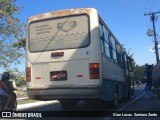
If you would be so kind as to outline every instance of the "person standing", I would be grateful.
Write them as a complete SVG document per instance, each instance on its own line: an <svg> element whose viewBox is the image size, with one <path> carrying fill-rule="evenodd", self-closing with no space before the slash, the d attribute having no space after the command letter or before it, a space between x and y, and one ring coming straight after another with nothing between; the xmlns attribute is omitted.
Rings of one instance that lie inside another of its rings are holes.
<svg viewBox="0 0 160 120"><path fill-rule="evenodd" d="M2 80L2 77L0 75L0 95L5 95L3 96L7 97L7 102L5 106L4 105L4 110L9 110L9 104L11 100L11 97L8 93L7 95L6 88L6 87Z"/></svg>
<svg viewBox="0 0 160 120"><path fill-rule="evenodd" d="M152 81L152 65L147 65L146 73L147 77L147 82L145 87L145 91L149 96L150 94L151 98L154 98L154 95L152 91L152 84L153 86Z"/></svg>
<svg viewBox="0 0 160 120"><path fill-rule="evenodd" d="M16 90L17 90L17 89L13 87L13 86L9 80L10 79L10 75L9 72L3 72L2 76L2 80L7 89L6 88L6 92L11 96L10 106L8 107L12 108L14 103L16 100L16 94L12 91Z"/></svg>

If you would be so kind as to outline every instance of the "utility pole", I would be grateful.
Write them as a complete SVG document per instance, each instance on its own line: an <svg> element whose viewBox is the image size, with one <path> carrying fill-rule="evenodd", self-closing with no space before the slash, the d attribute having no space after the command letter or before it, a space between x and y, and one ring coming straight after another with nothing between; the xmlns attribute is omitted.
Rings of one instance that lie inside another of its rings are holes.
<svg viewBox="0 0 160 120"><path fill-rule="evenodd" d="M153 13L144 14L146 17L146 15L150 15L151 17L151 19L153 23L154 36L155 50L156 58L157 64L159 62L159 58L158 47L158 43L156 34L155 23L155 14L156 14L160 13L160 12L151 12Z"/></svg>

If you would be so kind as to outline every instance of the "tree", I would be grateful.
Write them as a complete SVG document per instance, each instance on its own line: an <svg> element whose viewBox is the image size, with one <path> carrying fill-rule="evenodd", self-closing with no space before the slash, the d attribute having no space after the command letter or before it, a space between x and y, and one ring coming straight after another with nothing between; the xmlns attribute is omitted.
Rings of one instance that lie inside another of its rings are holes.
<svg viewBox="0 0 160 120"><path fill-rule="evenodd" d="M18 42L13 44L13 47L16 47L20 49L20 48L24 48L22 49L26 50L25 45L26 47L26 38L21 38Z"/></svg>
<svg viewBox="0 0 160 120"><path fill-rule="evenodd" d="M16 16L18 14L19 14L22 7L17 6L16 4L16 0L0 0L0 66L3 67L9 67L10 64L15 63L15 64L20 63L20 59L23 55L23 50L18 48L19 47L14 46L14 44L20 41L22 41L21 40L23 33L23 28L24 26Z"/></svg>
<svg viewBox="0 0 160 120"><path fill-rule="evenodd" d="M145 69L144 68L137 65L134 67L134 76L135 80L142 80L145 76Z"/></svg>
<svg viewBox="0 0 160 120"><path fill-rule="evenodd" d="M136 64L136 63L133 57L133 54L131 54L131 48L127 51L127 55L132 59L132 64L134 76L136 82L138 82L139 79L140 81L144 78L145 74L145 69L144 68L137 65Z"/></svg>
<svg viewBox="0 0 160 120"><path fill-rule="evenodd" d="M12 68L11 70L11 68L7 68L7 70L10 74L10 79L16 80L15 81L17 86L19 86L25 84L25 73L20 71L16 68Z"/></svg>

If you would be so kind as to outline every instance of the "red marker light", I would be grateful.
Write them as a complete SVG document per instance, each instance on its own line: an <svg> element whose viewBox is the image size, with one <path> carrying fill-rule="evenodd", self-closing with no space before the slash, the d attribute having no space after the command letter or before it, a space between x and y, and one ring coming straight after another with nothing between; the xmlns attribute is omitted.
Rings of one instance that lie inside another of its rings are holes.
<svg viewBox="0 0 160 120"><path fill-rule="evenodd" d="M41 77L36 77L36 81L37 80L41 79Z"/></svg>
<svg viewBox="0 0 160 120"><path fill-rule="evenodd" d="M64 56L64 52L53 52L52 54L51 52L51 57L57 57Z"/></svg>
<svg viewBox="0 0 160 120"><path fill-rule="evenodd" d="M78 79L79 78L83 77L83 75L77 75Z"/></svg>

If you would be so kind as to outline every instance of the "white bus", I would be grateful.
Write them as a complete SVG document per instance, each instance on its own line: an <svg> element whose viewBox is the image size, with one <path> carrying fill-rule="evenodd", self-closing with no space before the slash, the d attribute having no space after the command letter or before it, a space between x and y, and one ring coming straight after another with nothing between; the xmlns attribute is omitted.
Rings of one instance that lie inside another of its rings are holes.
<svg viewBox="0 0 160 120"><path fill-rule="evenodd" d="M103 100L108 101L114 100L117 105L118 100L122 98L129 98L133 89L132 81L133 77L130 73L132 69L131 63L131 59L126 55L126 53L121 45L104 22L98 14L97 10L93 8L82 8L80 9L73 9L50 12L30 17L28 20L28 31L26 48L27 52L26 69L26 73L27 89L29 98L36 99L59 100L63 108L75 107L79 100L86 100L99 99Z"/></svg>

